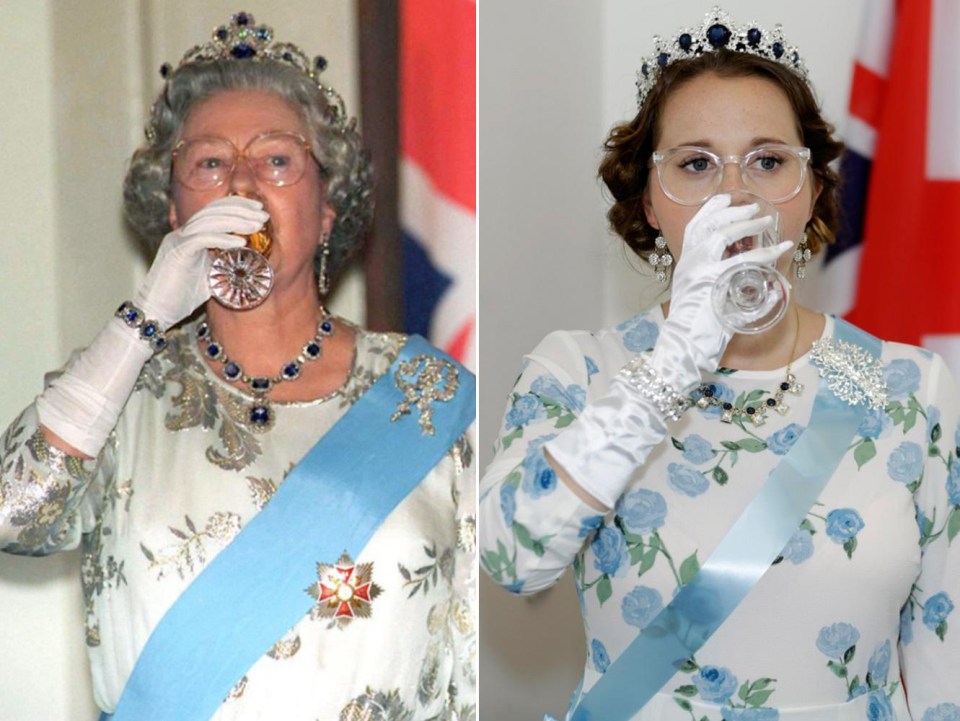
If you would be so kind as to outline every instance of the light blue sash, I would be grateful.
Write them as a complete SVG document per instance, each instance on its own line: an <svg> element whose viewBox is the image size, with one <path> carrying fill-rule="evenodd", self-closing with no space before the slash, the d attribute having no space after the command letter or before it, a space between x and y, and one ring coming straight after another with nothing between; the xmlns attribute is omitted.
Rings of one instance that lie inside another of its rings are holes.
<svg viewBox="0 0 960 721"><path fill-rule="evenodd" d="M866 411L866 405L852 406L837 398L821 379L808 426L692 580L679 591L672 601L653 619L584 696L570 717L571 721L628 721L670 680L684 662L698 651L738 606L780 554L838 467ZM840 319L836 319L835 339L858 345L878 359L880 354L880 341Z"/></svg>
<svg viewBox="0 0 960 721"><path fill-rule="evenodd" d="M316 601L304 590L316 581L317 562L335 563L344 550L356 559L387 516L432 469L475 418L475 377L418 335L410 337L392 367L324 435L282 483L270 501L184 591L154 629L133 670L113 715L102 714L101 721L209 721L233 686L273 644L308 613ZM419 370L451 374L456 369L459 386L453 399L442 400L449 387L428 372L420 373L420 384L410 380ZM430 435L421 419L431 415L436 434ZM408 414L395 413L399 408L412 409Z"/></svg>

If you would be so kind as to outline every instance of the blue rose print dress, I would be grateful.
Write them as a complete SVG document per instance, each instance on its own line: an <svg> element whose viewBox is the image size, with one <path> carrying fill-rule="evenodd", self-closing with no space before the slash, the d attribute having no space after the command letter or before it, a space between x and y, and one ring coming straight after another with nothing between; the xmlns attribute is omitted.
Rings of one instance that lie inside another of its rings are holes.
<svg viewBox="0 0 960 721"><path fill-rule="evenodd" d="M866 414L835 473L774 564L721 627L634 719L646 721L824 721L873 720L960 721L960 617L953 612L960 595L960 488L958 400L953 382L941 358L916 347L884 342L881 361L888 394L886 409ZM769 413L765 424L719 422L720 407L693 408L668 428L668 437L649 457L611 511L603 516L577 498L555 475L544 459L542 445L569 425L588 402L605 394L612 379L633 354L653 347L664 319L659 307L608 331L551 333L525 360L522 374L511 394L493 460L481 484L480 563L493 579L512 592L530 594L548 587L572 564L589 646L582 682L571 698L571 708L706 560L783 457L806 430L820 378L808 354L793 363L793 373L805 388L799 396L786 395L787 414ZM707 378L719 398L740 405L771 396L786 371L722 371ZM828 317L823 338L832 337L836 322Z"/></svg>

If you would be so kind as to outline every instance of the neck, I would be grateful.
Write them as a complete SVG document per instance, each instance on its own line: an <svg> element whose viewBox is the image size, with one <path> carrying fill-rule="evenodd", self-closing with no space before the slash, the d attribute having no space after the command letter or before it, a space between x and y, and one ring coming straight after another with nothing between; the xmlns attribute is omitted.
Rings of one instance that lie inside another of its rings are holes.
<svg viewBox="0 0 960 721"><path fill-rule="evenodd" d="M772 370L781 368L808 352L815 341L821 336L825 322L823 315L799 306L792 298L781 321L766 331L756 334L737 334L730 340L720 361L722 367L743 370ZM665 303L663 307L664 315L668 315L670 303Z"/></svg>
<svg viewBox="0 0 960 721"><path fill-rule="evenodd" d="M297 356L305 343L315 335L322 312L316 288L312 288L312 292L306 292L294 297L280 298L276 289L259 307L245 311L229 310L211 298L206 305L207 321L213 335L224 347L229 357L242 364L246 372L252 375L274 375L281 364Z"/></svg>

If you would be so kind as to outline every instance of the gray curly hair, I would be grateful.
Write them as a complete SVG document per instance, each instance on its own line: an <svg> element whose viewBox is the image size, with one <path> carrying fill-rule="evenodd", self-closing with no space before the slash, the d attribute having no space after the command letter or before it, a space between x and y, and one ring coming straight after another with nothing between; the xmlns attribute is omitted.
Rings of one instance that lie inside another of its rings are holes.
<svg viewBox="0 0 960 721"><path fill-rule="evenodd" d="M364 149L354 121L347 121L315 82L296 67L277 61L264 59L255 62L226 60L185 64L172 73L152 108L148 131L151 141L134 152L124 183L124 207L127 220L155 251L170 229L171 179L172 149L188 116L198 102L227 90L258 90L272 93L285 100L300 114L308 128L313 152L321 167L325 202L337 213L329 240L328 275L333 280L348 257L359 247L373 217L372 171L368 152ZM319 246L314 265L319 273L320 251Z"/></svg>

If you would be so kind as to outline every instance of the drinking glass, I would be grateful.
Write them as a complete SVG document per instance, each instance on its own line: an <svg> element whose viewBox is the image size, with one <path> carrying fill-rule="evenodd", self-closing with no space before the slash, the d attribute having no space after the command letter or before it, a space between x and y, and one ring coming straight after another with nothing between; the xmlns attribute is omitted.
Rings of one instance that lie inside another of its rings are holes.
<svg viewBox="0 0 960 721"><path fill-rule="evenodd" d="M789 298L789 284L773 265L753 262L749 260L727 269L718 279L712 291L713 308L717 317L726 328L735 333L748 334L759 333L773 326L783 317ZM723 257L728 258L757 248L775 246L780 242L780 216L772 204L760 196L745 190L731 192L731 206L756 204L760 207L754 217L771 216L774 220L772 224L757 234L743 238L728 246Z"/></svg>
<svg viewBox="0 0 960 721"><path fill-rule="evenodd" d="M247 310L258 306L267 298L273 286L273 271L267 260L272 243L271 229L269 223L261 231L245 236L247 243L245 247L220 251L214 257L208 277L212 297L225 306L237 310Z"/></svg>

